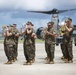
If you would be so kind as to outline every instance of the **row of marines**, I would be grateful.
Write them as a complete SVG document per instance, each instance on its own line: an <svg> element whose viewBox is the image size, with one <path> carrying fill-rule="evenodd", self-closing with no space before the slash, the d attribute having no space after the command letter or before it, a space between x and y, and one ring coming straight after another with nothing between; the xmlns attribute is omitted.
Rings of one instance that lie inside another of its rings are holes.
<svg viewBox="0 0 76 75"><path fill-rule="evenodd" d="M17 48L18 50L18 43L19 35L23 35L24 41L23 43L24 55L26 59L26 63L25 61L24 65L27 64L32 64L30 63L34 62L35 58L35 40L36 36L35 32L33 28L33 24L31 22L27 22L25 28L24 32L23 30L22 32L22 28L20 28L20 33L17 29L16 26L16 24L11 25L7 26L7 29L4 25L3 27L2 34L3 37L4 35L4 48L5 54L7 58L8 61L4 64L11 64L17 60L18 52ZM6 28L6 30L4 29Z"/></svg>
<svg viewBox="0 0 76 75"><path fill-rule="evenodd" d="M14 63L17 59L18 52L17 51L18 45L18 41L19 35L23 35L24 40L23 45L24 50L24 54L26 61L24 64L25 65L31 65L35 60L35 42L36 36L33 26L34 26L31 22L27 22L26 25L25 29L26 28L23 32L22 29L23 28L20 28L20 32L17 30L16 25L17 24L14 24L8 27L5 33L3 29L2 34L5 38L4 42L4 46L5 54L6 54L8 61L4 64L12 64L13 61ZM72 33L74 28L72 24L72 20L71 18L67 18L65 21L65 23L60 29L60 36L63 36L63 43L61 44L61 48L63 56L62 59L63 59L65 63L72 63L73 61L72 45ZM54 64L54 57L55 47L56 39L55 41L56 37L56 32L54 28L53 29L54 23L55 22L48 22L47 25L48 26L44 28L42 32L42 37L45 41L45 49L47 56L45 59L46 59L46 63L49 64Z"/></svg>

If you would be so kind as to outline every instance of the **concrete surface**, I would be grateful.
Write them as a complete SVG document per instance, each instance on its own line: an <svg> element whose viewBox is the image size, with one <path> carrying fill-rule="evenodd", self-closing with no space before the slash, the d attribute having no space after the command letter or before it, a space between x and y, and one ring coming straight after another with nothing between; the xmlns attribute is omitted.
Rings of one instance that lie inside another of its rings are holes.
<svg viewBox="0 0 76 75"><path fill-rule="evenodd" d="M76 48L73 44L73 54L74 56L73 63L64 63L60 58L62 55L60 48L60 46L56 46L55 49L56 47L55 54L55 61L54 59L55 63L56 64L45 64L45 60L44 59L46 56L45 48L44 47L44 43L36 43L36 59L35 63L31 64L33 65L30 65L26 66L28 65L23 65L23 64L25 61L25 59L23 51L23 45L21 42L18 47L18 61L17 61L10 65L6 65L4 64L7 60L7 59L4 52L3 45L4 44L0 44L0 75L76 75Z"/></svg>

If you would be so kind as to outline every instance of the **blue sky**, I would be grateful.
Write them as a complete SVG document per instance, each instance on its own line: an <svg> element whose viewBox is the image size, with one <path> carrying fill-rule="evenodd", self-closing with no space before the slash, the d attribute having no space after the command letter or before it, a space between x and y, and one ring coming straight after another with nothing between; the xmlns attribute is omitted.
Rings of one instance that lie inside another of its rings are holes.
<svg viewBox="0 0 76 75"><path fill-rule="evenodd" d="M67 9L71 9L76 8L76 0L0 0L0 31L2 27L2 25L6 24L5 25L13 24L11 23L16 23L19 30L19 28L23 25L21 24L28 22L26 21L31 21L35 26L36 30L38 27L45 26L46 26L47 22L50 21L51 21L51 15L44 14L30 13L26 11L29 10L43 10L41 11L45 10L49 10L47 11L54 9L52 8L56 8L60 10L61 9L65 9L63 10ZM76 24L76 11L70 11L72 12L67 12L60 14L59 13L59 18L60 20L64 18L66 16L68 16L72 18L73 20L73 24Z"/></svg>

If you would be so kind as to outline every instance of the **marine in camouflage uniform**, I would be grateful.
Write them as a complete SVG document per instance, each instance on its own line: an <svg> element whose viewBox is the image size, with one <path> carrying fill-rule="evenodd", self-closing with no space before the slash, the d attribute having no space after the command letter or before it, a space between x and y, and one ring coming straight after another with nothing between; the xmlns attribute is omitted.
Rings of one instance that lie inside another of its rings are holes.
<svg viewBox="0 0 76 75"><path fill-rule="evenodd" d="M26 63L22 64L25 65L31 65L33 63L31 62L35 57L35 40L33 38L35 37L33 33L33 29L31 28L31 24L29 23L26 24L27 26L24 32L22 33L24 37L23 47L24 49L24 54L26 59Z"/></svg>
<svg viewBox="0 0 76 75"><path fill-rule="evenodd" d="M5 46L6 44L7 56L8 61L4 64L12 64L12 60L14 59L14 55L13 57L14 53L13 52L14 48L13 48L15 44L14 41L13 37L12 39L11 27L8 27L10 28L6 30L6 39L5 44L6 42Z"/></svg>
<svg viewBox="0 0 76 75"><path fill-rule="evenodd" d="M71 18L67 18L65 21L65 26L66 30L64 35L63 36L64 41L63 42L64 46L65 56L64 55L65 61L64 59L65 63L69 63L67 62L72 63L73 61L73 57L72 48L72 44L73 40L72 39L72 35L74 28L72 24L71 25L72 19Z"/></svg>
<svg viewBox="0 0 76 75"><path fill-rule="evenodd" d="M48 60L47 59L47 64L54 64L54 57L55 45L55 39L56 33L53 27L54 23L52 22L48 22L47 26L48 24L48 26L45 37L45 42L46 46L45 44L46 48L45 46L47 52Z"/></svg>

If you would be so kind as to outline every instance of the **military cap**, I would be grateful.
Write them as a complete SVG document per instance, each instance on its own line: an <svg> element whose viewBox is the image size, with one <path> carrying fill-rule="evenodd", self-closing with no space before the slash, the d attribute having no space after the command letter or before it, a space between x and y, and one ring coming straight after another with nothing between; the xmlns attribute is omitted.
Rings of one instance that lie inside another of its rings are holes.
<svg viewBox="0 0 76 75"><path fill-rule="evenodd" d="M28 25L32 25L32 22L29 21L25 24Z"/></svg>
<svg viewBox="0 0 76 75"><path fill-rule="evenodd" d="M16 26L18 24L13 24L13 26Z"/></svg>
<svg viewBox="0 0 76 75"><path fill-rule="evenodd" d="M64 21L67 22L71 21L72 23L72 19L70 18L68 18Z"/></svg>
<svg viewBox="0 0 76 75"><path fill-rule="evenodd" d="M50 25L54 25L54 22L48 22L47 25L49 26Z"/></svg>
<svg viewBox="0 0 76 75"><path fill-rule="evenodd" d="M14 26L10 24L9 27L13 27Z"/></svg>

